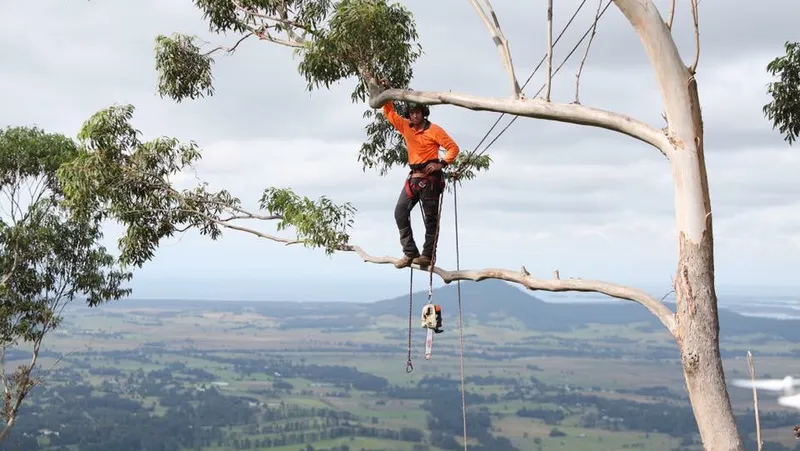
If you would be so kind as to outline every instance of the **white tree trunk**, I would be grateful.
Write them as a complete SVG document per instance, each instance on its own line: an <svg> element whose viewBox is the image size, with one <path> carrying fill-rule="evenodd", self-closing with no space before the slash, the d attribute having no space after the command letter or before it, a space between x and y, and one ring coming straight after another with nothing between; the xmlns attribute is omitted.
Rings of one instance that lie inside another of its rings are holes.
<svg viewBox="0 0 800 451"><path fill-rule="evenodd" d="M666 152L671 162L675 187L675 204L679 254L675 284L677 303L675 339L679 347L688 392L705 450L718 451L743 451L744 447L737 428L725 381L719 347L719 326L714 277L714 255L710 197L703 151L703 127L696 81L681 59L670 32L651 0L615 0L616 4L634 27L642 41L659 83L668 122L668 136L673 147Z"/></svg>

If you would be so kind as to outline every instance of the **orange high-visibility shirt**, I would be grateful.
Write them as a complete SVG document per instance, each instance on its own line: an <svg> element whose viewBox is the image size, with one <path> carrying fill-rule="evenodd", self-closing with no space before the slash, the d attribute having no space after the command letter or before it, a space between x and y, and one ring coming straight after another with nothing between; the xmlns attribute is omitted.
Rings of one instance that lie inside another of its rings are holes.
<svg viewBox="0 0 800 451"><path fill-rule="evenodd" d="M458 146L450 136L439 126L428 122L426 127L420 130L413 128L406 119L397 114L393 107L393 103L390 99L383 106L383 113L386 118L401 134L404 138L408 152L409 165L415 165L427 162L431 160L439 160L439 147L446 149L446 153L443 159L447 164L452 164L460 151Z"/></svg>

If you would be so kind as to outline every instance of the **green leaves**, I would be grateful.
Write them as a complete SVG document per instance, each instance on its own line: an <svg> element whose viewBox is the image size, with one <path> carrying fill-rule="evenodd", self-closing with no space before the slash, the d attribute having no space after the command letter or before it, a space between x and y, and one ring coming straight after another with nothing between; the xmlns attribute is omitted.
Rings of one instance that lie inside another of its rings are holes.
<svg viewBox="0 0 800 451"><path fill-rule="evenodd" d="M353 225L352 219L356 210L349 203L339 206L324 196L317 201L313 201L306 197L302 198L289 189L268 188L259 201L261 208L281 217L276 229L282 230L291 225L296 229L298 238L306 247L322 247L328 255L348 244L349 236L346 229Z"/></svg>
<svg viewBox="0 0 800 451"><path fill-rule="evenodd" d="M121 264L140 266L153 257L160 240L173 235L181 225L195 226L205 224L197 215L214 212L215 205L190 214L183 206L185 198L170 185L169 178L187 168L201 156L195 143L181 143L173 138L160 137L144 143L139 138L140 133L130 123L134 108L130 105L109 107L94 114L84 125L79 134L82 146L79 156L58 171L67 197L65 203L76 216L83 218L93 215L100 219L116 219L126 226L125 233L119 243Z"/></svg>
<svg viewBox="0 0 800 451"><path fill-rule="evenodd" d="M213 86L212 66L214 62L212 57L206 54L201 54L200 49L195 43L195 37L175 33L170 37L163 35L158 35L156 39L156 69L158 73L158 91L162 97L167 96L179 102L186 98L195 99L205 95L212 96L214 91Z"/></svg>
<svg viewBox="0 0 800 451"><path fill-rule="evenodd" d="M115 219L126 228L119 242L120 262L124 265L141 266L152 258L162 239L190 229L194 229L217 240L224 228L234 228L262 236L258 231L233 224L237 220L279 220L279 231L291 226L296 228L299 239L307 246L324 248L329 254L348 242L347 228L352 226L353 208L348 205L339 206L324 197L317 201L301 198L288 189L269 188L260 200L260 206L278 217L268 218L243 210L240 200L226 191L210 192L205 184L181 191L174 188L169 178L191 168L192 164L201 158L200 152L195 143L181 143L174 138L160 137L144 143L139 138L140 134L130 123L134 107L127 105L109 107L93 115L84 125L79 135L82 145L78 157L61 167L59 174L66 197L65 203L78 218Z"/></svg>
<svg viewBox="0 0 800 451"><path fill-rule="evenodd" d="M0 279L6 282L0 286L0 346L11 346L19 340L39 343L47 332L59 324L61 307L77 297L84 297L90 306L122 297L130 292L121 285L130 278L130 274L119 270L113 257L99 243L102 238L99 221L89 214L82 218L71 217L63 206L61 186L56 175L59 168L78 156L78 147L73 141L61 135L46 133L38 128L16 127L0 131L0 188L9 204L4 207L0 225Z"/></svg>
<svg viewBox="0 0 800 451"><path fill-rule="evenodd" d="M407 150L403 138L388 121L383 114L379 114L369 108L363 115L366 118L372 117L373 121L365 127L367 134L367 139L362 145L359 151L358 159L362 164L362 169L377 169L382 177L387 171L396 165L402 166L407 164Z"/></svg>
<svg viewBox="0 0 800 451"><path fill-rule="evenodd" d="M800 43L785 42L786 55L774 58L767 66L768 71L772 76L777 76L777 80L768 84L767 93L772 96L772 101L763 106L762 110L765 115L773 124L773 128L777 128L790 145L800 136Z"/></svg>
<svg viewBox="0 0 800 451"><path fill-rule="evenodd" d="M353 102L363 102L368 98L368 79L387 78L395 87L408 88L413 75L412 65L421 54L421 46L415 42L418 36L412 14L403 5L382 0L273 0L194 0L212 30L217 33L254 34L264 41L294 47L300 59L298 70L306 81L308 90L327 88L353 76L358 81L350 95ZM203 53L196 38L175 33L170 37L159 35L156 39L156 68L159 75L158 92L179 102L187 98L193 99L214 94L212 68L214 61L210 54L221 47ZM359 158L365 167L377 167L383 176L389 167L401 162L405 151L402 137L378 114L374 122L367 127L367 141L362 147Z"/></svg>
<svg viewBox="0 0 800 451"><path fill-rule="evenodd" d="M307 45L299 69L307 82L309 90L323 86L327 88L334 83L351 76L362 77L351 96L352 101L366 101L368 94L366 81L371 78L387 78L396 86L407 86L412 77L412 64L421 55L421 47L414 43L417 34L412 14L400 4L388 4L385 0L342 0L336 6L326 29L320 30Z"/></svg>

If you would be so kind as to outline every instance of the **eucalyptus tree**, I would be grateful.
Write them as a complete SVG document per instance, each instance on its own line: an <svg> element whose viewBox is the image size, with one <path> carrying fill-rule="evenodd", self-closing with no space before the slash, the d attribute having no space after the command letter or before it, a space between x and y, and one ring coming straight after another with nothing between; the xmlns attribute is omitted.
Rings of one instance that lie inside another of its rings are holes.
<svg viewBox="0 0 800 451"><path fill-rule="evenodd" d="M777 128L791 146L800 135L800 42L788 42L784 44L785 54L777 57L770 61L767 66L767 71L776 78L767 85L767 92L771 97L771 101L763 106L763 113L772 122L773 128Z"/></svg>
<svg viewBox="0 0 800 451"><path fill-rule="evenodd" d="M298 69L309 90L325 89L344 80L352 83L351 101L368 104L365 116L372 118L358 159L364 167L384 172L405 160L403 142L376 110L388 101L442 105L601 128L627 135L660 152L667 159L674 184L677 257L674 283L677 305L675 312L642 290L602 281L537 277L523 271L495 269L452 271L437 267L433 269L444 281L498 279L515 282L532 290L597 292L639 303L653 313L676 339L690 400L706 450L743 450L726 386L719 346L719 327L715 286L712 213L704 154L703 122L696 78L700 47L697 0L687 2L694 22L695 53L688 65L681 56L671 34L676 2L672 0L666 20L652 0L611 0L599 5L589 31L593 39L599 20L611 4L623 15L638 37L658 82L666 126L659 127L616 112L579 103L579 69L574 101L561 103L551 100L552 56L552 0L548 2L546 89L543 97L525 95L514 68L510 43L505 36L498 17L487 0L469 0L491 36L508 77L508 97L487 97L449 91L445 75L437 92L409 90L414 64L421 52L413 14L403 5L382 0L193 0L214 33L237 36L233 47L204 48L195 37L175 34L156 37L156 67L159 73L158 90L162 96L180 101L214 95L213 70L215 54L233 54L241 41L253 39L291 48L299 58ZM128 236L136 237L138 249L128 249L146 259L161 239L177 230L194 227L215 237L224 229L232 229L284 243L297 243L322 248L327 252L355 252L368 263L394 263L394 258L373 256L349 241L348 232L355 209L349 204L336 205L325 196L315 201L283 188L267 188L259 202L266 214L243 210L238 199L226 191L209 192L204 185L178 192L167 181L168 174L181 170L200 156L191 145L182 150L173 142L139 143L129 122L131 107L112 107L94 116L96 149L65 173L78 204L98 203L128 226ZM491 165L489 158L462 152L454 167L463 183ZM297 237L275 236L241 224L245 221L277 221L279 231L293 226ZM109 177L136 187L135 191L107 190ZM381 79L387 79L393 89L382 88ZM89 183L91 175L100 178L103 183Z"/></svg>
<svg viewBox="0 0 800 451"><path fill-rule="evenodd" d="M122 285L131 278L131 273L120 268L117 261L102 245L102 225L97 215L91 214L79 219L65 208L62 187L58 180L57 170L79 155L79 144L63 135L47 133L37 127L10 127L0 131L0 191L2 195L0 217L0 368L3 391L3 415L4 425L0 431L0 440L5 439L17 421L21 406L34 387L41 382L39 359L44 339L63 322L63 308L76 299L81 298L91 307L123 297L131 291ZM20 362L15 368L7 368L9 360Z"/></svg>

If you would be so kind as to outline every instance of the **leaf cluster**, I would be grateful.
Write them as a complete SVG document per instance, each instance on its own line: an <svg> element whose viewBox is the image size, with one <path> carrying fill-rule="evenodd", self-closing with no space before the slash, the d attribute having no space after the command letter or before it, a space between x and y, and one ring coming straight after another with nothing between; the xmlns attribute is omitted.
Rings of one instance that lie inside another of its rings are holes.
<svg viewBox="0 0 800 451"><path fill-rule="evenodd" d="M352 102L365 102L369 95L369 82L386 77L394 87L408 89L413 77L413 64L422 53L412 12L398 3L390 3L384 0L195 0L195 5L200 9L212 32L241 34L245 37L253 35L280 45L292 44L299 58L298 69L307 83L307 90L327 88L346 79L354 78L358 81L351 94ZM193 99L214 94L212 67L214 63L213 53L222 47L203 52L196 37L176 33L169 37L160 34L156 39L156 66L159 76L158 90L161 96L167 96L179 102L187 98ZM406 165L407 150L401 136L382 115L369 108L363 117L372 121L365 126L366 139L359 151L358 159L362 164L362 169L376 169L383 176L395 165ZM474 165L464 179L474 177L476 170L488 168ZM394 102L401 115L405 107L404 102Z"/></svg>
<svg viewBox="0 0 800 451"><path fill-rule="evenodd" d="M790 145L800 137L800 42L785 42L785 55L777 57L768 63L767 71L778 79L767 85L767 93L773 98L770 102L763 106L762 110L765 115L773 124L773 128L777 128Z"/></svg>
<svg viewBox="0 0 800 451"><path fill-rule="evenodd" d="M264 220L264 217L244 211L240 200L225 190L210 191L205 183L180 191L173 187L169 177L193 171L193 164L202 157L195 142L183 143L174 138L160 137L143 142L140 132L130 123L135 108L130 105L115 105L95 113L84 125L79 135L82 145L78 156L60 168L59 175L66 197L65 203L78 218L113 219L124 225L125 231L119 242L120 260L124 265L141 266L151 258L162 240L193 228L215 240L221 235L223 228L231 227L234 220ZM337 206L325 197L317 201L301 198L288 189L269 188L262 197L259 206L278 216L280 230L292 225L297 230L298 240L312 247L323 247L330 253L347 242L347 229L353 222L346 216L354 211L349 205Z"/></svg>
<svg viewBox="0 0 800 451"><path fill-rule="evenodd" d="M308 247L322 247L328 255L348 244L349 236L347 229L352 227L356 209L348 203L340 206L335 204L328 198L323 195L317 202L306 197L301 197L289 189L268 188L263 194L259 202L261 208L281 217L277 225L278 230L285 230L287 226L292 226L296 229L298 240Z"/></svg>
<svg viewBox="0 0 800 451"><path fill-rule="evenodd" d="M63 205L63 193L57 175L58 169L78 155L78 146L70 139L58 134L49 134L35 127L14 127L0 131L0 189L9 203L0 222L0 276L4 282L0 287L0 346L10 346L20 340L39 343L46 333L60 323L60 309L69 302L80 296L91 306L127 295L129 291L122 286L132 275L117 268L115 260L100 243L102 236L100 222L91 217L81 219L72 217Z"/></svg>

